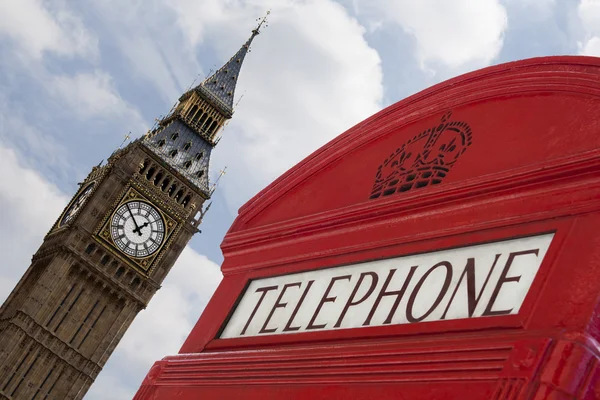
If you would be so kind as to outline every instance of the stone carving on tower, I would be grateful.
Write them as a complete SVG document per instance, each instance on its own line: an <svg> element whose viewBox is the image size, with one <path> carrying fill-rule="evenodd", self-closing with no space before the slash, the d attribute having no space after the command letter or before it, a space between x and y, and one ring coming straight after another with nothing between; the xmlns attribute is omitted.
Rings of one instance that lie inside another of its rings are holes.
<svg viewBox="0 0 600 400"><path fill-rule="evenodd" d="M251 43L265 21L265 16L239 51L222 67L199 84L182 95L176 107L145 136L114 152L105 165L94 167L33 256L30 266L0 309L0 399L82 399L139 311L144 309L161 284L185 246L196 232L206 209L204 203L212 194L208 172L210 153L217 143L217 133L233 114L233 98L242 63Z"/></svg>

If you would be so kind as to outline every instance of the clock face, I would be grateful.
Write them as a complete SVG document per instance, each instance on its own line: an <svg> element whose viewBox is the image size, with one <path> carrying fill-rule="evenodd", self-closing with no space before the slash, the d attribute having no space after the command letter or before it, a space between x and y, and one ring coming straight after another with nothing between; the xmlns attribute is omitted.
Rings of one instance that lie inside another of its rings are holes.
<svg viewBox="0 0 600 400"><path fill-rule="evenodd" d="M123 204L117 209L110 222L110 230L113 241L120 250L131 257L141 258L149 256L157 251L164 240L165 234L165 224L161 215L157 209L148 203L143 201L135 200Z"/></svg>
<svg viewBox="0 0 600 400"><path fill-rule="evenodd" d="M65 213L60 221L59 225L62 226L68 223L72 220L74 216L79 210L83 205L91 193L94 187L95 183L96 182L92 182L84 188L76 198L71 204Z"/></svg>

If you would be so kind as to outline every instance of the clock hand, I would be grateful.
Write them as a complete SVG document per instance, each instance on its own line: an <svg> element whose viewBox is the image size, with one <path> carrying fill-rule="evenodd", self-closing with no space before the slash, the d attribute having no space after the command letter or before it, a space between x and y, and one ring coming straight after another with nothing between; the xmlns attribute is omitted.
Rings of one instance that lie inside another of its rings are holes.
<svg viewBox="0 0 600 400"><path fill-rule="evenodd" d="M139 232L139 226L137 225L137 221L136 221L134 216L129 206L129 203L126 203L127 208L131 216L136 227L137 228L133 230L134 233L138 232L141 237L141 232Z"/></svg>
<svg viewBox="0 0 600 400"><path fill-rule="evenodd" d="M138 233L139 236L143 236L142 235L141 229L149 225L149 223L148 221L143 224L144 225L139 226L133 230L133 233Z"/></svg>
<svg viewBox="0 0 600 400"><path fill-rule="evenodd" d="M137 231L140 236L142 235L141 230L143 228L149 225L149 222L145 222L144 224L140 226L136 229L134 229L134 233L135 232Z"/></svg>

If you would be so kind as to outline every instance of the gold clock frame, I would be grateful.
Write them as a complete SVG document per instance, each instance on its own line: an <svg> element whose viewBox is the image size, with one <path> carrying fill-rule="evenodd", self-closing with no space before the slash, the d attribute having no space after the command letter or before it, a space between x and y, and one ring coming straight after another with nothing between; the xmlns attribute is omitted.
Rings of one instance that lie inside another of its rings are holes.
<svg viewBox="0 0 600 400"><path fill-rule="evenodd" d="M176 220L165 212L160 207L138 190L132 186L126 186L124 192L116 202L108 213L104 217L95 233L95 238L115 256L145 275L149 275L152 271L153 267L161 260L164 253L164 249L170 246L175 233L179 230L179 225ZM116 245L110 233L110 223L117 210L125 203L136 200L148 203L155 207L163 219L165 228L164 240L156 251L152 254L146 257L138 258L129 256L120 250Z"/></svg>

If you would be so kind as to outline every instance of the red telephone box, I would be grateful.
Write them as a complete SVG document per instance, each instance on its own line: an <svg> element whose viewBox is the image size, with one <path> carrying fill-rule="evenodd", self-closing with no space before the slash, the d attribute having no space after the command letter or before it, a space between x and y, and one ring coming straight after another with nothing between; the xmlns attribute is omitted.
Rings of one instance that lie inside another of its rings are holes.
<svg viewBox="0 0 600 400"><path fill-rule="evenodd" d="M299 163L244 205L222 244L225 259L221 269L225 277L179 353L155 362L134 399L553 399L600 399L600 58L546 57L499 65L470 73L437 85L393 105L353 127Z"/></svg>

